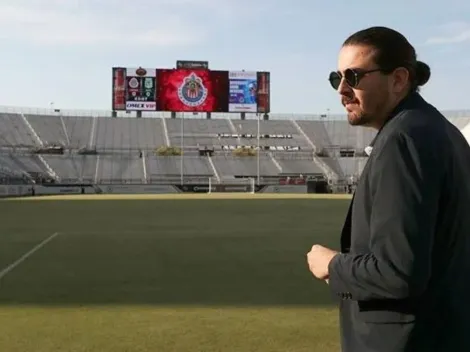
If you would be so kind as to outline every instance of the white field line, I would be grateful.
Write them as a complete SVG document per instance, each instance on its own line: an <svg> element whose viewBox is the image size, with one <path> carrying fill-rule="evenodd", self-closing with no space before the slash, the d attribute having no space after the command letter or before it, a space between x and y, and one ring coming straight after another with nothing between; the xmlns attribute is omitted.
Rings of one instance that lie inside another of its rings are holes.
<svg viewBox="0 0 470 352"><path fill-rule="evenodd" d="M49 242L59 235L59 232L56 232L50 236L37 245L14 262L2 270L0 272L0 280L15 268L23 262L29 257Z"/></svg>

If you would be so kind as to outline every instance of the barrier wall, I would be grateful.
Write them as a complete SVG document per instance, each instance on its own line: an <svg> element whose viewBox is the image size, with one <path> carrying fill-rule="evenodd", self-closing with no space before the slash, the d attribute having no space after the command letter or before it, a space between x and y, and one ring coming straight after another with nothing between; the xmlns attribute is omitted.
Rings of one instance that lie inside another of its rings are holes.
<svg viewBox="0 0 470 352"><path fill-rule="evenodd" d="M307 189L306 185L269 185L260 191L260 193L289 193L302 194L307 193Z"/></svg>
<svg viewBox="0 0 470 352"><path fill-rule="evenodd" d="M164 194L187 193L209 193L209 185L122 185L118 185L114 184L112 185L0 185L0 198L11 197L30 196L53 195L94 194ZM255 193L307 193L307 189L305 185L255 185ZM216 184L211 186L211 192L251 192L251 186L245 185L222 185Z"/></svg>
<svg viewBox="0 0 470 352"><path fill-rule="evenodd" d="M94 189L93 193L116 194L169 194L178 193L178 190L175 189L175 187L168 185L148 185L144 184L142 185L97 185L89 188Z"/></svg>
<svg viewBox="0 0 470 352"><path fill-rule="evenodd" d="M0 198L11 197L16 197L32 195L32 186L30 185L0 185Z"/></svg>
<svg viewBox="0 0 470 352"><path fill-rule="evenodd" d="M174 187L180 191L178 192L189 193L209 193L209 189L211 192L224 193L251 193L253 189L253 186L249 185L237 184L210 184L212 185L204 184L194 184L190 185L175 185ZM264 185L254 185L254 192L259 192L267 186Z"/></svg>
<svg viewBox="0 0 470 352"><path fill-rule="evenodd" d="M10 197L29 196L53 195L89 194L169 194L180 192L175 187L168 185L98 185L100 186L92 185L18 185L0 185L0 198Z"/></svg>

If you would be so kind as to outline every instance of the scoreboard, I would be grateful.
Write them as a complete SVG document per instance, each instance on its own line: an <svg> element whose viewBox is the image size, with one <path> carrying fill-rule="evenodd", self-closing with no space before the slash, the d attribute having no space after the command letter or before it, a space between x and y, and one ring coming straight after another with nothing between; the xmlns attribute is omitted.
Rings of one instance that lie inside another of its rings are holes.
<svg viewBox="0 0 470 352"><path fill-rule="evenodd" d="M138 67L140 68L117 68L113 69L113 110L139 111L156 111L156 69L146 69Z"/></svg>
<svg viewBox="0 0 470 352"><path fill-rule="evenodd" d="M203 65L179 65L177 69L133 68L127 68L117 67L113 68L113 86L112 107L113 111L160 111L183 112L229 112L270 113L270 72L242 71L219 71L206 69Z"/></svg>

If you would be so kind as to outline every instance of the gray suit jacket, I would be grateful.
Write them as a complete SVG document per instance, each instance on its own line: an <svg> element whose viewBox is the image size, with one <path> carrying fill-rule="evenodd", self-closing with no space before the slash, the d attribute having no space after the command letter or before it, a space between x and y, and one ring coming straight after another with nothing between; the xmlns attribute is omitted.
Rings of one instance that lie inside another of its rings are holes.
<svg viewBox="0 0 470 352"><path fill-rule="evenodd" d="M470 292L470 147L458 129L417 93L412 93L398 105L383 128L377 134L372 144L373 149L361 176L344 225L341 238L341 252L329 264L329 285L335 296L340 298L340 328L343 352L470 351L470 307L468 299Z"/></svg>

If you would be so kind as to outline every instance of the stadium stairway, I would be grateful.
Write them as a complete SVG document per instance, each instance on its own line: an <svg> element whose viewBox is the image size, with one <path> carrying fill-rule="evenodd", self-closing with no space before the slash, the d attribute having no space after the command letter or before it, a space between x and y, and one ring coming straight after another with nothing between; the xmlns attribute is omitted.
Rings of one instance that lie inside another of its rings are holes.
<svg viewBox="0 0 470 352"><path fill-rule="evenodd" d="M166 121L166 120L163 116L162 119L162 124L164 133L165 141L166 146L169 147L170 145L170 140L167 126Z"/></svg>
<svg viewBox="0 0 470 352"><path fill-rule="evenodd" d="M100 159L100 155L97 155L96 163L94 172L94 176L93 179L95 184L98 184L100 180L99 179L99 175Z"/></svg>
<svg viewBox="0 0 470 352"><path fill-rule="evenodd" d="M49 175L50 176L56 180L60 181L60 179L56 172L52 168L47 162L42 155L38 155L39 160L40 160L45 167Z"/></svg>
<svg viewBox="0 0 470 352"><path fill-rule="evenodd" d="M239 134L231 118L228 117L227 120L229 124L231 130L233 134L239 135ZM238 136L237 141L239 145L241 145L241 141L240 136Z"/></svg>
<svg viewBox="0 0 470 352"><path fill-rule="evenodd" d="M207 156L207 157L210 165L218 182L220 182L220 178L219 173L218 173L213 161L210 155Z"/></svg>
<svg viewBox="0 0 470 352"><path fill-rule="evenodd" d="M314 151L313 156L313 158L315 162L325 173L329 179L338 180L339 176L339 175L318 157L316 156L315 152L317 151L317 147L303 130L300 126L295 119L291 119L292 122L299 132L307 141Z"/></svg>
<svg viewBox="0 0 470 352"><path fill-rule="evenodd" d="M148 184L147 165L146 167L147 152L146 151L142 151L142 160L143 176L143 180L145 184Z"/></svg>
<svg viewBox="0 0 470 352"><path fill-rule="evenodd" d="M25 115L25 114L21 113L20 115L22 118L25 124L31 132L34 137L37 141L39 145L39 146L44 147L44 144L38 134L32 126ZM54 178L55 180L59 180L59 178L57 174L46 161L42 156L43 155L39 155L37 156L40 161L45 167L50 177Z"/></svg>
<svg viewBox="0 0 470 352"><path fill-rule="evenodd" d="M44 143L43 142L28 120L24 114L22 112L20 115L23 120L25 124L32 134L40 147L44 147Z"/></svg>
<svg viewBox="0 0 470 352"><path fill-rule="evenodd" d="M90 131L88 146L88 147L91 151L96 145L95 141L96 131L96 127L98 118L96 116L92 118L92 125Z"/></svg>
<svg viewBox="0 0 470 352"><path fill-rule="evenodd" d="M65 136L66 142L67 144L65 145L69 146L71 145L70 140L69 134L67 133L67 129L65 124L64 119L62 115L59 115L60 120L63 131Z"/></svg>
<svg viewBox="0 0 470 352"><path fill-rule="evenodd" d="M280 174L282 174L283 170L281 166L277 160L275 158L272 152L268 152L269 156L271 159L273 163L279 171Z"/></svg>

